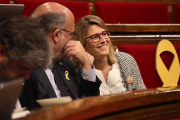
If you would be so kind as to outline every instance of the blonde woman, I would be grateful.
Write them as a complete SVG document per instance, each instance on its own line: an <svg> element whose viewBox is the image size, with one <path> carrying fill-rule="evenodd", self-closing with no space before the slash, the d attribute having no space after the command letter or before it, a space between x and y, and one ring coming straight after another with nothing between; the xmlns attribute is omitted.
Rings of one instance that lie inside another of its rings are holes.
<svg viewBox="0 0 180 120"><path fill-rule="evenodd" d="M94 60L93 63L96 69L96 73L99 78L102 82L101 86L100 87L100 95L110 94L113 93L117 93L142 89L146 89L141 76L138 66L136 62L132 56L126 53L122 52L115 52L113 48L113 46L109 37L110 34L102 19L97 16L91 15L89 15L82 18L75 24L75 31L77 34L77 40L80 40L85 49L90 55L94 56Z"/></svg>

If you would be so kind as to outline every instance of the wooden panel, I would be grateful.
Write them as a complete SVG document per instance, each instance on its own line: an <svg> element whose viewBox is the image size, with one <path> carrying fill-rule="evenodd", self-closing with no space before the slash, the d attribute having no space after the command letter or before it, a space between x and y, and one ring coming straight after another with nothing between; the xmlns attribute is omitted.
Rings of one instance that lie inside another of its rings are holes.
<svg viewBox="0 0 180 120"><path fill-rule="evenodd" d="M106 24L107 28L111 31L109 32L127 32L125 33L130 32L136 32L134 33L142 32L142 33L146 32L150 33L150 32L154 33L152 32L158 32L175 33L175 32L180 33L180 24Z"/></svg>
<svg viewBox="0 0 180 120"><path fill-rule="evenodd" d="M134 109L118 112L111 114L109 114L101 116L94 118L92 119L109 120L114 120L129 119L133 119L131 118L138 120L167 120L171 119L180 118L180 113L179 115L180 110L179 109L180 103L178 102L172 104L171 103L167 104L157 105L156 107L152 106L147 107L139 109ZM168 114L167 112L168 110Z"/></svg>
<svg viewBox="0 0 180 120"><path fill-rule="evenodd" d="M174 44L180 44L180 37L137 37L131 36L133 37L127 36L128 37L116 36L112 36L110 37L112 42L114 46L123 45L131 45L135 44L133 45L142 44L158 44L160 40L161 41L163 39L167 39L173 43Z"/></svg>
<svg viewBox="0 0 180 120"><path fill-rule="evenodd" d="M69 119L67 120L82 119L91 119L95 118L104 119L124 119L128 117L130 119L141 119L145 118L150 119L150 118L159 119L161 115L165 115L161 117L164 118L172 119L180 117L179 111L180 105L180 86L165 90L152 89L142 90L130 92L100 96L94 97L90 97L82 99L76 100L72 102L65 104L52 107L43 109L36 112L24 118L18 119L21 120L31 120L35 119L52 120L62 120Z"/></svg>
<svg viewBox="0 0 180 120"><path fill-rule="evenodd" d="M135 44L157 44L160 40L164 39L168 39L169 40L174 44L180 44L180 24L106 24L107 28L109 29L111 33L110 37L112 42L114 46L122 45Z"/></svg>

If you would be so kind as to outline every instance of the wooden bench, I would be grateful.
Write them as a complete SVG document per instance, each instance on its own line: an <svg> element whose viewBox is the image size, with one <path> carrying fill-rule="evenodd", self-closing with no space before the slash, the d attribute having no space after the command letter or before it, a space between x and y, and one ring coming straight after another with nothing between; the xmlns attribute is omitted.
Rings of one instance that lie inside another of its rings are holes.
<svg viewBox="0 0 180 120"><path fill-rule="evenodd" d="M69 103L43 109L33 113L30 115L26 117L19 119L20 120L72 120L97 119L109 120L116 119L135 119L142 120L144 119L149 120L153 120L151 119L157 120L161 119L166 120L178 118L180 118L180 113L179 115L180 109L180 86L173 88L165 90L151 89L124 93L107 95L103 96L92 97L76 100L72 102Z"/></svg>
<svg viewBox="0 0 180 120"><path fill-rule="evenodd" d="M157 89L156 88L152 89L142 90L130 92L115 94L100 96L81 99L65 104L47 108L37 111L26 117L19 119L20 120L30 120L34 119L53 120L72 120L76 119L80 120L85 119L101 119L105 120L116 119L132 119L145 120L143 119L150 120L157 120L161 119L165 120L174 119L180 118L180 86L172 87L165 90L161 89L163 88ZM180 35L179 25L173 25L107 25L111 33L111 38L114 44L119 45L123 44L124 45L136 44L140 45L141 44L152 45L156 45L162 38L162 34L169 35ZM136 35L150 35L158 35L153 37L149 40L143 41L145 39L142 39L138 42L138 39L136 39ZM116 36L121 35L133 36L129 37L129 41L124 40L124 42L121 41L125 38L118 39L114 40L112 36ZM171 42L178 43L179 45L179 37L172 37ZM150 78L153 76L149 76ZM156 81L156 79L153 80Z"/></svg>

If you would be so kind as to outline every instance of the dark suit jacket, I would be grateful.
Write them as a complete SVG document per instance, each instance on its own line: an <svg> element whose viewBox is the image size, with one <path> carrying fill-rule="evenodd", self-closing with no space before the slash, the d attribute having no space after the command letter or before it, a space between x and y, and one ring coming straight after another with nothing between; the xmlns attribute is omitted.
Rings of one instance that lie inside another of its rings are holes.
<svg viewBox="0 0 180 120"><path fill-rule="evenodd" d="M68 89L68 90L71 95L72 99L82 98L84 96L92 96L99 95L99 87L101 83L97 76L96 78L96 82L92 82L87 80L85 80L80 76L80 72L78 75L75 68L73 64L70 59L66 58L62 58L61 60L55 63L55 64L58 74L65 84ZM25 85L21 96L20 97L21 106L26 107L31 110L31 109L35 109L41 107L36 102L37 99L41 99L57 97L48 78L44 70L40 69L39 70L35 70L31 71L30 79L25 81ZM67 80L65 76L65 71L66 71L70 72L68 76L70 80Z"/></svg>

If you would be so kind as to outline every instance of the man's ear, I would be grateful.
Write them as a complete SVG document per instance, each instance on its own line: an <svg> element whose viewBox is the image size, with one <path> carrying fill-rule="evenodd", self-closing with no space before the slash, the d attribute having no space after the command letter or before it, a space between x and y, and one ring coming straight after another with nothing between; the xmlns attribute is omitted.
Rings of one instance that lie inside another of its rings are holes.
<svg viewBox="0 0 180 120"><path fill-rule="evenodd" d="M56 29L52 34L52 38L55 44L58 43L58 37L61 37L59 36L60 34L60 29Z"/></svg>
<svg viewBox="0 0 180 120"><path fill-rule="evenodd" d="M6 56L6 50L4 46L0 45L0 61L4 61L4 59Z"/></svg>

